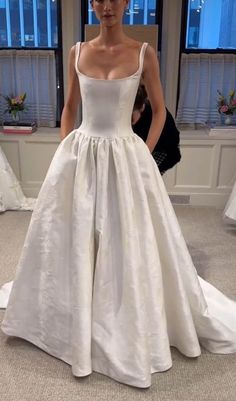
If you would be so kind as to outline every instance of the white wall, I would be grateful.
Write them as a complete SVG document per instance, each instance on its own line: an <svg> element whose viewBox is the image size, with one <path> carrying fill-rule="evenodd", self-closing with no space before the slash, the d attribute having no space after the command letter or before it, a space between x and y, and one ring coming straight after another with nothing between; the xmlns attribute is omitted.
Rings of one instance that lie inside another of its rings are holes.
<svg viewBox="0 0 236 401"><path fill-rule="evenodd" d="M67 92L68 82L68 58L70 49L76 42L80 40L80 20L81 4L81 0L62 0L62 29L63 51L63 69L64 89L65 96Z"/></svg>
<svg viewBox="0 0 236 401"><path fill-rule="evenodd" d="M164 93L166 105L169 109L171 113L175 116L178 81L179 58L181 23L182 0L163 0L163 10L162 33L161 58L160 62L161 70L161 77Z"/></svg>

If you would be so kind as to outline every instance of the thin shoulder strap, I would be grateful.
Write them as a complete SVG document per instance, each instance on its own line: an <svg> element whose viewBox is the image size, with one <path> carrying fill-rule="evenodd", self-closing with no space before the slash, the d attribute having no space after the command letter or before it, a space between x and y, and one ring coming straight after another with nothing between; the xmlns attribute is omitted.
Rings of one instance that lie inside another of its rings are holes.
<svg viewBox="0 0 236 401"><path fill-rule="evenodd" d="M146 49L148 45L148 43L146 42L144 42L141 47L140 53L139 56L139 71L141 74L143 70L144 58Z"/></svg>
<svg viewBox="0 0 236 401"><path fill-rule="evenodd" d="M78 69L78 63L80 52L81 42L77 42L75 46L75 69L77 73L79 72Z"/></svg>

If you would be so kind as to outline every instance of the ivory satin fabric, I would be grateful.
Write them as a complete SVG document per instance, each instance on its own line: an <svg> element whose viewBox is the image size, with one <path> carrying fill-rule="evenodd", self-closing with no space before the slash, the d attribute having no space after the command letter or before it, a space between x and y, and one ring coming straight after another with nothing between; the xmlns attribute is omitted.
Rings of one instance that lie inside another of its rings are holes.
<svg viewBox="0 0 236 401"><path fill-rule="evenodd" d="M151 383L151 373L168 370L172 365L170 346L175 346L186 356L195 357L201 354L200 344L210 351L217 353L236 353L236 304L198 276L188 251L159 171L145 143L131 129L131 113L142 70L143 57L146 45L143 43L137 72L126 78L114 80L103 80L87 77L78 70L78 56L76 62L83 103L83 121L80 127L69 134L60 144L54 157L39 195L26 238L2 326L4 333L26 339L50 354L70 364L74 376L84 376L97 371L123 383L139 387L149 387Z"/></svg>
<svg viewBox="0 0 236 401"><path fill-rule="evenodd" d="M226 221L232 223L236 224L236 182L235 182L231 193L224 210L224 217Z"/></svg>
<svg viewBox="0 0 236 401"><path fill-rule="evenodd" d="M26 198L23 193L19 183L4 153L0 146L0 213L9 210L32 210L35 203L35 199L31 198Z"/></svg>

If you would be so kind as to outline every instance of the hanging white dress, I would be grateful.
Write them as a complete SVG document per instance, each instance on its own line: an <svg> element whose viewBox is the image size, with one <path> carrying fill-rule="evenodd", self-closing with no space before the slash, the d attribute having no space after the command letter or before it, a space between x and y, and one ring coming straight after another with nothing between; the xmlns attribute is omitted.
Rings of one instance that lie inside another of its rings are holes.
<svg viewBox="0 0 236 401"><path fill-rule="evenodd" d="M227 203L224 210L224 217L226 221L232 223L236 224L236 181L235 183Z"/></svg>
<svg viewBox="0 0 236 401"><path fill-rule="evenodd" d="M9 210L33 210L34 205L36 200L32 198L26 198L23 193L18 180L17 179L4 153L0 146L0 213Z"/></svg>
<svg viewBox="0 0 236 401"><path fill-rule="evenodd" d="M151 383L151 373L168 370L172 365L170 346L174 346L187 357L195 357L201 354L200 344L210 351L217 353L236 353L236 304L198 276L190 256L159 171L145 143L132 131L131 117L134 101L141 75L146 44L142 45L138 71L127 78L110 80L89 78L78 70L79 43L77 45L76 69L80 83L83 111L83 120L81 126L70 133L58 147L40 192L25 241L5 316L1 327L5 334L24 338L50 354L71 365L74 376L85 376L97 371L123 383L139 387L149 387Z"/></svg>

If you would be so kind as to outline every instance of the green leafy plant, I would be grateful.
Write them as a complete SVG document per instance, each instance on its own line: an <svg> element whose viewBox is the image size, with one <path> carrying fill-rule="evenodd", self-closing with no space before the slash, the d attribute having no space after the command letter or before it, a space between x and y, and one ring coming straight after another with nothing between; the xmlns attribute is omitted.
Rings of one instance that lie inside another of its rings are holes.
<svg viewBox="0 0 236 401"><path fill-rule="evenodd" d="M8 96L2 95L1 96L5 99L7 103L7 107L4 112L4 113L8 113L16 117L16 115L20 112L27 110L27 106L25 105L26 93L24 93L17 96L15 96L12 94Z"/></svg>
<svg viewBox="0 0 236 401"><path fill-rule="evenodd" d="M236 114L236 105L235 90L231 90L229 93L227 98L218 90L217 89L218 94L218 98L217 103L218 111L220 114L233 115L235 112Z"/></svg>

